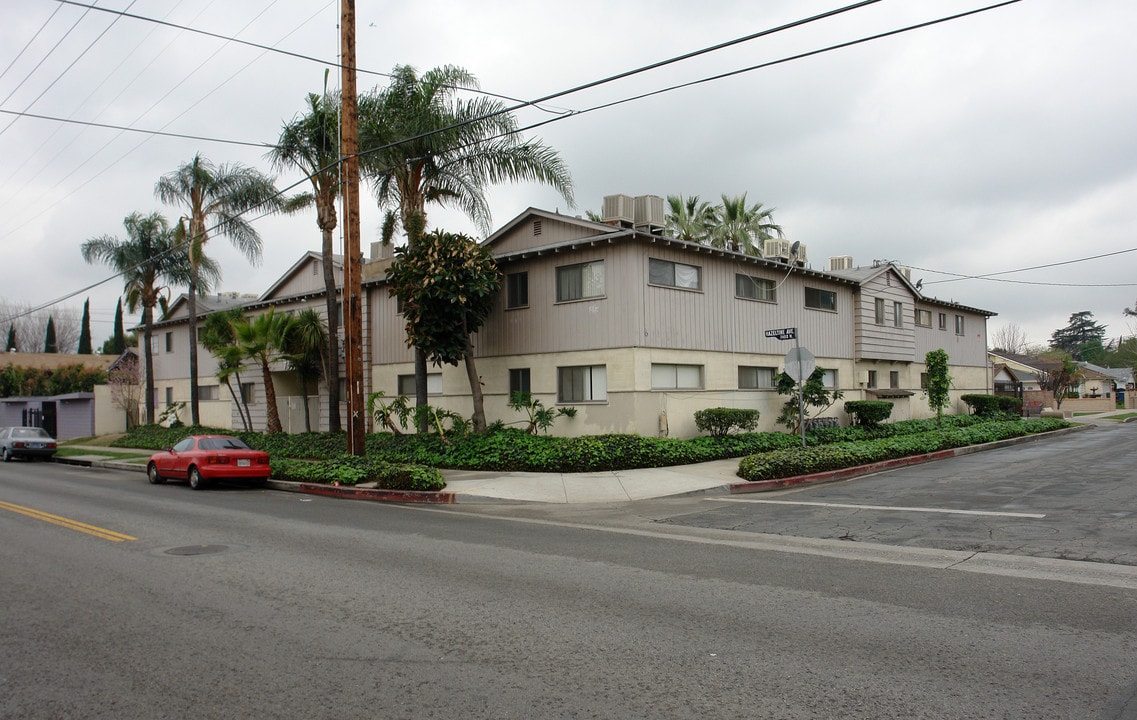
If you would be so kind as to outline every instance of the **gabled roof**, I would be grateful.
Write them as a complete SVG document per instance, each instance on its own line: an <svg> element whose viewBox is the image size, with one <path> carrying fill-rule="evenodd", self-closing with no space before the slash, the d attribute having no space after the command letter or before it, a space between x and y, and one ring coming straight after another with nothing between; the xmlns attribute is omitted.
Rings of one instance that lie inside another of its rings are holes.
<svg viewBox="0 0 1137 720"><path fill-rule="evenodd" d="M960 310L989 317L998 315L994 312L964 305L951 301L924 295L921 288L917 284L913 284L894 262L884 262L870 266L853 268L845 270L830 270L830 274L851 279L861 285L868 283L885 273L891 273L893 277L898 278L917 300L927 303Z"/></svg>
<svg viewBox="0 0 1137 720"><path fill-rule="evenodd" d="M1061 368L1061 361L1033 356L993 351L987 352L990 357L999 359L1008 365L1024 367L1037 372L1048 372Z"/></svg>
<svg viewBox="0 0 1137 720"><path fill-rule="evenodd" d="M257 298L260 302L270 298L282 287L294 277L305 267L311 263L322 261L322 253L314 251L308 251L302 256L265 291ZM332 259L334 268L338 271L336 278L337 288L342 288L343 280L343 255L333 255ZM320 294L324 293L322 283Z"/></svg>
<svg viewBox="0 0 1137 720"><path fill-rule="evenodd" d="M1085 369L1090 370L1110 379L1116 383L1124 386L1134 382L1134 374L1132 368L1112 368L1099 366L1088 362L1078 362L1077 364Z"/></svg>
<svg viewBox="0 0 1137 720"><path fill-rule="evenodd" d="M207 315L217 311L227 310L233 307L240 307L253 301L257 298L252 295L243 295L236 292L199 296L196 303L198 316ZM167 311L156 321L155 325L166 322L171 319L181 310L183 305L188 305L188 297L187 293L181 293L168 307ZM141 330L141 324L131 329L136 330ZM188 307L185 312L188 314Z"/></svg>

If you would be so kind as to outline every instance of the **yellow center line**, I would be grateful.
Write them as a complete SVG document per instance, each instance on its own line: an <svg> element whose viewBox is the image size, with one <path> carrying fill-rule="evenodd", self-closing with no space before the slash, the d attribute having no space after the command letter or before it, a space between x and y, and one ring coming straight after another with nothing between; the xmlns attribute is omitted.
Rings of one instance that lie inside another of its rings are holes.
<svg viewBox="0 0 1137 720"><path fill-rule="evenodd" d="M0 501L0 509L6 510L100 538L114 542L132 541L138 538L110 530L30 508L25 507Z"/></svg>

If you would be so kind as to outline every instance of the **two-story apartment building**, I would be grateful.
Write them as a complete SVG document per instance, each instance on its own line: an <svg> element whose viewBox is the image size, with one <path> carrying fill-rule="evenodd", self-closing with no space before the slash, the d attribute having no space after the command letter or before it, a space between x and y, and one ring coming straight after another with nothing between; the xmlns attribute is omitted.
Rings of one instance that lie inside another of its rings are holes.
<svg viewBox="0 0 1137 720"><path fill-rule="evenodd" d="M832 258L833 270L811 270L801 254L764 258L665 237L659 223L637 223L632 216L602 223L530 208L486 239L503 275L499 303L473 341L489 421L522 419L506 405L512 391L528 391L547 406L574 406L577 417L558 421L555 432L566 435L624 432L685 437L696 434L694 411L719 406L754 408L761 412L761 429L771 430L786 398L773 389L793 342L766 336L767 329L796 328L797 344L813 353L829 387L842 390L846 399L885 399L894 404L893 420L931 416L920 391L926 351L944 348L950 357L955 411L967 411L957 398L966 393L989 392L985 320L994 313L924 296L902 269L888 262L857 269L848 258ZM389 396L414 394L413 351L406 345L402 319L382 274L388 261L377 259L364 270L366 392L381 391ZM308 253L262 296L237 300L252 314L274 306L285 312L309 305L323 311L318 253ZM185 352L185 304L174 304L155 337L174 332L173 349L155 368L160 402L185 400L188 393ZM466 415L471 413L470 385L463 367L430 367L428 381L429 403ZM237 414L221 388L205 390L217 412L202 419L238 425ZM282 366L274 375L278 396L289 398L300 391ZM241 376L251 400L264 398L258 372ZM216 372L208 353L200 353L202 386ZM824 413L847 422L839 402ZM327 427L326 402L320 402L319 428Z"/></svg>

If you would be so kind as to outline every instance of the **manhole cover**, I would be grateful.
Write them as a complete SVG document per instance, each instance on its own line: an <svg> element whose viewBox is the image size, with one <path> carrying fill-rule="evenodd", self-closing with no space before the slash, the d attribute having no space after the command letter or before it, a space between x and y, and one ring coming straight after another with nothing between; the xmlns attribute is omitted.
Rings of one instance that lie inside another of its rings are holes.
<svg viewBox="0 0 1137 720"><path fill-rule="evenodd" d="M174 548L165 551L166 554L178 556L192 556L221 553L229 548L224 545L197 545L193 546L189 546Z"/></svg>

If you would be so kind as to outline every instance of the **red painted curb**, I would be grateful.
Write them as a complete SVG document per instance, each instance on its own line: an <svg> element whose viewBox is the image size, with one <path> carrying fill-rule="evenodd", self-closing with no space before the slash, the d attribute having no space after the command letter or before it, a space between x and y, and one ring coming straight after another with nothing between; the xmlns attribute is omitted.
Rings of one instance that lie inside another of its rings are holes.
<svg viewBox="0 0 1137 720"><path fill-rule="evenodd" d="M299 492L343 499L350 499L386 502L449 504L455 504L454 493L441 491L422 491L375 489L301 483L299 487Z"/></svg>
<svg viewBox="0 0 1137 720"><path fill-rule="evenodd" d="M759 481L750 481L730 484L730 494L764 492L802 485L833 482L857 476L890 469L954 457L961 448L956 448L922 455L912 456L820 473Z"/></svg>

